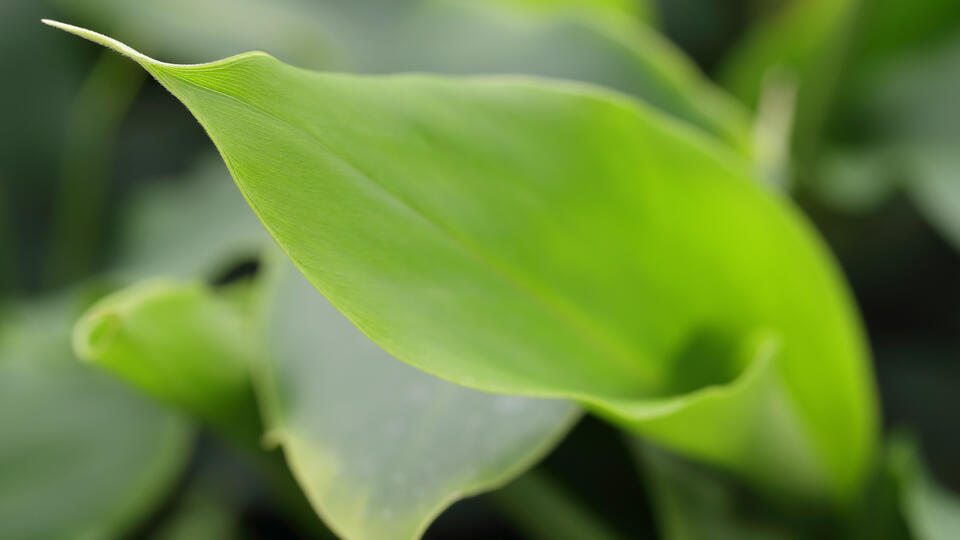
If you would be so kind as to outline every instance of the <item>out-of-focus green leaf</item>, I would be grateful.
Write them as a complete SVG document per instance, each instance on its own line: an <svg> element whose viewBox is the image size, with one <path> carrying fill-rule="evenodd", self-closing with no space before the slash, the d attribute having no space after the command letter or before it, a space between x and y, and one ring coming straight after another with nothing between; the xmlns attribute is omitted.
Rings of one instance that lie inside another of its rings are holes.
<svg viewBox="0 0 960 540"><path fill-rule="evenodd" d="M794 0L770 17L757 23L734 50L722 71L721 79L744 101L751 104L761 101L773 73L785 70L791 71L799 84L792 144L801 168L810 168L815 158L824 150L823 140L828 134L828 128L839 125L858 96L851 91L863 85L863 78L878 64L895 55L929 44L960 28L960 4L952 0L924 0L908 3L897 0Z"/></svg>
<svg viewBox="0 0 960 540"><path fill-rule="evenodd" d="M215 493L209 493L202 485L192 487L180 503L177 511L168 522L163 525L156 534L151 536L151 540L228 540L240 537L236 522L235 509L231 508Z"/></svg>
<svg viewBox="0 0 960 540"><path fill-rule="evenodd" d="M712 540L783 540L809 538L810 531L803 531L794 527L798 524L778 520L778 516L767 508L758 507L750 508L750 502L742 487L715 471L710 471L646 444L635 441L637 457L645 473L653 502L660 535L667 540L696 540L708 538Z"/></svg>
<svg viewBox="0 0 960 540"><path fill-rule="evenodd" d="M937 40L960 26L960 4L952 0L924 0L908 3L897 0L876 0L867 2L856 0L793 0L785 3L781 9L757 21L736 46L724 66L721 78L734 93L747 103L755 103L762 90L765 78L772 69L784 68L796 71L805 85L822 84L823 68L830 64L846 72L842 76L848 81L857 79L883 59Z"/></svg>
<svg viewBox="0 0 960 540"><path fill-rule="evenodd" d="M511 6L548 12L572 10L582 10L595 15L634 18L648 22L652 22L655 18L655 3L651 0L495 0L501 3Z"/></svg>
<svg viewBox="0 0 960 540"><path fill-rule="evenodd" d="M916 443L904 437L892 439L888 450L887 465L896 477L898 484L901 510L912 533L917 540L951 540L956 538L960 527L960 498L935 483L924 469Z"/></svg>
<svg viewBox="0 0 960 540"><path fill-rule="evenodd" d="M87 275L96 268L97 258L102 254L108 216L108 204L112 177L110 170L120 124L137 95L146 78L114 55L103 55L94 66L74 100L67 121L67 135L64 139L62 162L52 221L49 252L44 273L46 285L57 285Z"/></svg>
<svg viewBox="0 0 960 540"><path fill-rule="evenodd" d="M850 214L865 214L876 209L901 187L899 179L902 175L903 155L894 148L880 148L857 151L847 151L837 150L823 157L816 180L808 182L811 191L827 205L835 210Z"/></svg>
<svg viewBox="0 0 960 540"><path fill-rule="evenodd" d="M856 101L850 104L851 115L868 127L864 142L885 143L899 141L903 144L920 144L960 138L960 113L954 105L960 86L960 32L954 37L910 54L902 54L878 65L863 77L857 88Z"/></svg>
<svg viewBox="0 0 960 540"><path fill-rule="evenodd" d="M184 285L164 280L146 282L103 298L87 311L74 328L73 345L78 356L117 375L138 389L163 401L178 406L241 440L256 441L260 435L260 426L249 377L249 367L259 350L256 329L249 312L250 292L244 284L233 286L229 294L212 295L207 286L196 283Z"/></svg>
<svg viewBox="0 0 960 540"><path fill-rule="evenodd" d="M220 57L251 48L268 51L276 57L308 68L367 73L432 72L455 74L528 74L592 82L633 94L661 109L718 136L747 153L750 146L750 119L744 108L714 87L680 51L647 27L623 17L590 16L589 10L547 10L542 12L489 2L462 0L385 1L381 0L333 0L304 2L296 0L207 0L201 5L185 4L179 0L133 3L122 0L61 0L64 10L123 39L133 39L149 49L183 61Z"/></svg>
<svg viewBox="0 0 960 540"><path fill-rule="evenodd" d="M79 50L69 47L63 40L31 30L37 19L51 13L50 3L44 0L4 0L0 5L0 63L9 74L0 85L0 102L4 103L3 127L0 131L0 198L4 202L0 236L6 252L0 263L0 279L8 278L11 291L34 290L39 286L44 255L46 227L42 226L48 217L50 193L54 189L59 170L64 119L69 113L69 106L88 68L87 57Z"/></svg>
<svg viewBox="0 0 960 540"><path fill-rule="evenodd" d="M745 163L701 136L626 97L586 86L518 78L454 79L426 76L377 78L313 73L288 66L262 53L249 53L209 64L181 66L156 62L105 36L67 25L51 23L130 55L186 104L208 131L253 209L303 273L360 329L394 356L428 372L486 391L578 399L595 411L691 455L730 467L757 484L845 501L857 494L875 450L875 401L859 323L828 253L796 211L752 182Z"/></svg>
<svg viewBox="0 0 960 540"><path fill-rule="evenodd" d="M399 362L368 339L329 304L295 268L283 260L269 292L268 354L259 379L270 440L282 445L289 464L311 502L329 526L347 539L417 538L443 509L459 498L498 487L531 466L557 443L578 416L578 408L569 402L487 394L444 381Z"/></svg>
<svg viewBox="0 0 960 540"><path fill-rule="evenodd" d="M148 514L172 485L184 465L190 448L190 432L186 424L131 392L119 382L76 362L69 350L69 331L74 295L24 306L7 318L0 334L0 497L0 538L104 538L120 536Z"/></svg>
<svg viewBox="0 0 960 540"><path fill-rule="evenodd" d="M850 105L850 114L859 124L866 126L864 138L847 155L864 156L871 167L872 184L881 195L891 192L890 185L907 191L928 220L950 241L960 247L960 160L957 156L960 148L960 114L955 104L956 96L960 94L960 38L956 37L879 64L864 77L855 102ZM833 169L826 169L823 182L843 186L845 177ZM837 202L835 189L828 201Z"/></svg>
<svg viewBox="0 0 960 540"><path fill-rule="evenodd" d="M411 538L419 535L439 512L460 497L493 488L522 472L555 444L579 414L571 403L486 394L432 377L395 360L352 327L281 255L282 269L277 269L266 294L270 314L268 346L259 344L248 295L246 304L202 285L151 281L102 299L77 325L75 335L81 353L150 393L230 428L258 414L246 407L246 360L255 351L266 351L258 371L270 441L283 445L289 464L318 512L337 530L348 538Z"/></svg>
<svg viewBox="0 0 960 540"><path fill-rule="evenodd" d="M910 176L908 187L913 199L925 216L947 240L960 250L960 137L951 143L917 150L909 155L909 169Z"/></svg>
<svg viewBox="0 0 960 540"><path fill-rule="evenodd" d="M820 60L820 56L857 4L857 0L803 0L788 2L779 10L756 23L735 47L722 70L721 79L732 92L747 104L755 105L760 97L766 76L775 68L796 72L805 83L810 82L806 77L811 65Z"/></svg>
<svg viewBox="0 0 960 540"><path fill-rule="evenodd" d="M190 172L172 181L160 181L138 192L136 196L124 203L123 223L116 258L110 272L125 282L157 276L185 279L214 278L240 260L257 256L270 241L269 236L254 215L250 213L241 195L237 191L222 162L211 155L197 164Z"/></svg>

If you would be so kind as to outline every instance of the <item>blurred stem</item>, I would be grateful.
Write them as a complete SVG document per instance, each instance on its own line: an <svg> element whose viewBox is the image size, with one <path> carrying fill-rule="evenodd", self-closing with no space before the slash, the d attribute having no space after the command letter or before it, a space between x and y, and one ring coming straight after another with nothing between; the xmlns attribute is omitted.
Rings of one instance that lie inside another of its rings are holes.
<svg viewBox="0 0 960 540"><path fill-rule="evenodd" d="M756 167L759 178L776 191L782 193L787 193L792 188L790 174L790 148L798 84L795 76L787 70L772 68L764 77L758 103L754 131L754 144L756 156Z"/></svg>
<svg viewBox="0 0 960 540"><path fill-rule="evenodd" d="M815 67L801 83L797 98L797 110L803 112L795 120L793 138L793 147L796 165L800 168L801 175L812 166L811 161L816 158L830 115L836 103L837 92L844 82L851 59L855 54L862 30L865 15L872 4L871 0L852 0L843 19L822 51Z"/></svg>
<svg viewBox="0 0 960 540"><path fill-rule="evenodd" d="M531 538L547 540L578 540L588 538L594 540L613 540L621 538L613 529L590 512L577 498L541 472L532 471L522 476L506 486L489 494L488 498L515 527Z"/></svg>
<svg viewBox="0 0 960 540"><path fill-rule="evenodd" d="M111 177L110 171L120 124L139 92L145 80L144 72L126 59L109 50L102 54L84 82L72 106L67 121L59 184L54 207L52 229L44 281L48 285L61 284L93 270L101 250Z"/></svg>

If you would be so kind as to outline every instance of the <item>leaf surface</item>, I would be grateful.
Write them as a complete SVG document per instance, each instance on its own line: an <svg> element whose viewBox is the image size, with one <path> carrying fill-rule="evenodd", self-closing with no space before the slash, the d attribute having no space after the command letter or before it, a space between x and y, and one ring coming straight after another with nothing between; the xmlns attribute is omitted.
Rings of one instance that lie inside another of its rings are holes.
<svg viewBox="0 0 960 540"><path fill-rule="evenodd" d="M75 328L76 345L83 355L157 397L235 432L257 414L245 407L246 374L236 370L255 364L268 441L283 446L287 461L318 513L345 538L417 538L438 513L460 497L492 489L524 471L557 443L580 414L578 407L568 402L487 394L438 379L397 361L370 341L335 310L281 254L262 289L269 319L263 332L256 325L250 294L246 306L222 291L191 283L152 280L113 294L92 307ZM109 322L109 334L99 329Z"/></svg>
<svg viewBox="0 0 960 540"><path fill-rule="evenodd" d="M887 466L894 475L898 483L900 509L912 534L919 540L948 540L955 537L960 527L960 498L935 482L925 469L917 442L904 436L892 437L887 450Z"/></svg>
<svg viewBox="0 0 960 540"><path fill-rule="evenodd" d="M791 206L755 185L743 161L699 134L626 97L584 85L514 77L455 79L432 76L365 77L316 73L287 66L262 53L249 53L208 64L187 66L159 63L109 38L80 28L52 23L130 55L185 103L208 131L253 210L306 277L366 335L396 357L435 375L486 391L579 400L594 411L681 450L731 468L766 486L843 500L855 496L874 451L875 404L860 326L832 260L806 222Z"/></svg>
<svg viewBox="0 0 960 540"><path fill-rule="evenodd" d="M417 538L445 507L459 498L498 487L535 463L559 441L579 415L577 406L567 402L482 393L436 378L399 362L370 341L333 308L292 265L285 261L278 268L269 298L268 351L260 387L269 426L269 439L282 445L290 465L312 503L331 528L347 538Z"/></svg>
<svg viewBox="0 0 960 540"><path fill-rule="evenodd" d="M105 297L92 306L76 324L73 336L74 349L79 357L117 375L144 393L185 410L241 440L256 442L260 435L260 425L249 376L250 365L260 350L249 308L249 292L243 284L234 285L229 292L214 297L207 286L197 283L184 285L163 279L145 282Z"/></svg>

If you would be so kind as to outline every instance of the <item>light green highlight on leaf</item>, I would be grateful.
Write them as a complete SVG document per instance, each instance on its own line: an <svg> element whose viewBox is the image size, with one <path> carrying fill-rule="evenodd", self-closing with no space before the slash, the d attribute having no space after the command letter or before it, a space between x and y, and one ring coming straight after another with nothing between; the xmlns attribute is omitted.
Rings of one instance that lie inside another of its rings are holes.
<svg viewBox="0 0 960 540"><path fill-rule="evenodd" d="M486 391L578 400L597 413L703 459L729 467L764 487L847 502L856 496L874 455L876 425L874 396L861 329L840 275L813 231L793 207L755 184L744 161L702 135L627 97L585 85L516 77L448 78L433 76L364 77L315 73L287 66L262 53L248 53L208 64L178 66L154 61L105 36L59 23L51 23L132 56L189 107L216 144L242 192L268 230L314 285L370 338L399 359L443 378ZM761 363L771 339L780 346L765 371ZM695 425L714 427L699 445Z"/></svg>

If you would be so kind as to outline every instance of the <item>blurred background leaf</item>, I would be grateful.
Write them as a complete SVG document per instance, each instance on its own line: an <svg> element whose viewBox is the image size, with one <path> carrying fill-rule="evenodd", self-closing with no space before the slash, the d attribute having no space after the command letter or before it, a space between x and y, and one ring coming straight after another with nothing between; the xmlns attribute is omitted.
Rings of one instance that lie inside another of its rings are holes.
<svg viewBox="0 0 960 540"><path fill-rule="evenodd" d="M33 304L15 307L7 314L0 335L0 519L0 536L7 538L47 538L68 537L91 538L118 537L131 530L163 501L184 469L192 447L191 428L182 419L155 406L118 381L75 362L68 343L72 317L82 308L82 293L64 293Z"/></svg>
<svg viewBox="0 0 960 540"><path fill-rule="evenodd" d="M254 49L265 50L280 59L307 68L363 73L424 72L459 74L516 73L572 79L599 84L639 96L667 112L719 136L745 152L749 151L749 118L744 110L714 87L694 66L665 40L633 18L596 16L592 9L560 9L551 1L552 9L534 10L521 8L535 1L480 3L458 0L393 1L373 0L340 0L307 3L289 0L267 3L250 0L224 3L210 2L180 18L177 0L146 5L113 0L59 0L64 9L75 16L72 20L131 43L152 55L173 62L207 61ZM560 4L585 7L591 3L579 1ZM260 24L264 20L277 21L271 25Z"/></svg>

